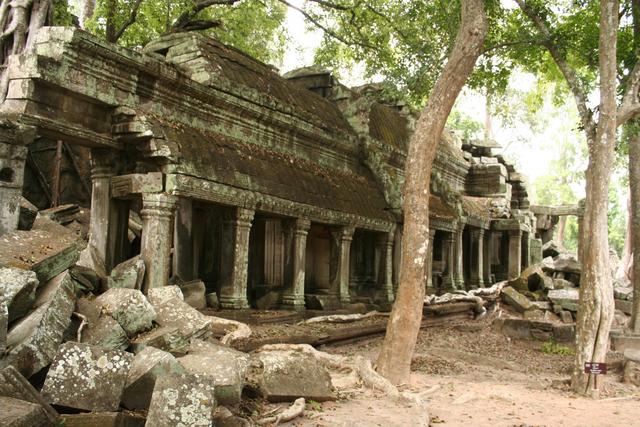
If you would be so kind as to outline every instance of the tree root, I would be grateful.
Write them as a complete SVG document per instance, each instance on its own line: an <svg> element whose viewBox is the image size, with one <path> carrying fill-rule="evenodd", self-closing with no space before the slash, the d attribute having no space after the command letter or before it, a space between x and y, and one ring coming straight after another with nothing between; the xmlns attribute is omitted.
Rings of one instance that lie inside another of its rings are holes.
<svg viewBox="0 0 640 427"><path fill-rule="evenodd" d="M81 341L83 328L90 324L89 323L87 317L82 314L77 312L74 312L71 314L81 320L77 333L77 342L80 343Z"/></svg>
<svg viewBox="0 0 640 427"><path fill-rule="evenodd" d="M298 417L303 415L306 403L304 398L297 398L291 406L279 414L275 416L271 416L263 418L257 421L257 425L265 425L269 424L278 425L279 423L286 422L290 421Z"/></svg>
<svg viewBox="0 0 640 427"><path fill-rule="evenodd" d="M355 314L335 315L319 316L315 317L302 321L298 323L299 325L304 324L325 322L330 323L347 323L356 321L372 317L381 316L389 316L389 313L381 313L377 311L372 311L365 314Z"/></svg>
<svg viewBox="0 0 640 427"><path fill-rule="evenodd" d="M227 331L227 327L231 327L231 332L227 332L219 341L223 344L229 345L238 340L245 339L251 336L252 332L251 328L246 324L238 321L227 319L211 316L206 316L211 320L213 325L223 328Z"/></svg>

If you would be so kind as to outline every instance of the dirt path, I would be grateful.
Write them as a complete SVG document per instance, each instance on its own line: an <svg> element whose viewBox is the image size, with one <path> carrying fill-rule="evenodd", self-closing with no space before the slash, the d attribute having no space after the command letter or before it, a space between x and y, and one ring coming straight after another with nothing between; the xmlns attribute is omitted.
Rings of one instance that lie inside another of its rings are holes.
<svg viewBox="0 0 640 427"><path fill-rule="evenodd" d="M620 384L617 373L605 377L605 398L598 400L575 397L561 382L568 378L573 358L571 355L551 355L541 351L542 342L511 340L491 330L491 319L481 323L461 322L449 327L429 329L421 332L414 360L411 384L404 385L404 390L422 394L428 402L428 412L432 426L581 426L640 426L640 388ZM302 427L323 426L373 427L420 426L424 416L418 408L392 401L371 392L355 393L351 399L330 403L310 405L305 417L287 425ZM365 342L322 350L343 354L361 354L374 360L382 340L379 338ZM612 353L610 362L615 367L619 357Z"/></svg>

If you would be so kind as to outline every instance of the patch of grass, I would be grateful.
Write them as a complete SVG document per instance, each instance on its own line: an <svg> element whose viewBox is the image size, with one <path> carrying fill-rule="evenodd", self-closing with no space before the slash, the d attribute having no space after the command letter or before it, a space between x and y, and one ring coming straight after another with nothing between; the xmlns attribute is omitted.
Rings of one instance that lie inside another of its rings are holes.
<svg viewBox="0 0 640 427"><path fill-rule="evenodd" d="M307 409L312 411L321 412L323 411L322 406L320 403L313 400L309 400L307 403Z"/></svg>
<svg viewBox="0 0 640 427"><path fill-rule="evenodd" d="M558 344L555 340L551 340L542 344L541 350L544 354L553 355L563 355L570 356L575 354L574 350L569 347Z"/></svg>

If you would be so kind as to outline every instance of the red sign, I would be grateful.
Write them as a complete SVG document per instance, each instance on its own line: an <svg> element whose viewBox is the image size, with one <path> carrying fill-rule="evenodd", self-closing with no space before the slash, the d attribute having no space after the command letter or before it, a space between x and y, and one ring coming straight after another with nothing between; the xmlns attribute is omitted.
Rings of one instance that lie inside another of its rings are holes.
<svg viewBox="0 0 640 427"><path fill-rule="evenodd" d="M602 374L606 374L607 372L607 364L605 363L585 362L584 369L584 373L597 375Z"/></svg>

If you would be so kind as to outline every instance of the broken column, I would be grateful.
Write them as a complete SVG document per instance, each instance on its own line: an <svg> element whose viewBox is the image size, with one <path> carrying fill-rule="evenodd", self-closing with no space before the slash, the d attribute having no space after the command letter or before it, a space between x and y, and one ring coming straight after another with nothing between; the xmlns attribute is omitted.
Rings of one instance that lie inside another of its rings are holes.
<svg viewBox="0 0 640 427"><path fill-rule="evenodd" d="M292 225L291 262L289 276L290 282L282 297L282 305L296 309L304 309L305 305L304 291L305 273L306 247L307 234L310 227L310 221L302 219L295 219Z"/></svg>
<svg viewBox="0 0 640 427"><path fill-rule="evenodd" d="M484 277L483 273L484 261L484 229L478 228L473 228L471 231L471 256L472 256L470 268L470 287L475 288L484 287Z"/></svg>
<svg viewBox="0 0 640 427"><path fill-rule="evenodd" d="M174 229L173 274L184 281L190 281L194 279L193 274L194 273L193 264L194 257L193 250L193 203L191 199L181 197L178 199L176 213Z"/></svg>
<svg viewBox="0 0 640 427"><path fill-rule="evenodd" d="M35 136L35 129L4 120L0 124L0 235L17 229L24 176L24 171L27 152L25 145L32 141Z"/></svg>
<svg viewBox="0 0 640 427"><path fill-rule="evenodd" d="M331 250L330 275L331 293L338 296L341 304L350 304L349 281L350 253L351 243L355 229L350 226L344 226L336 229L331 232Z"/></svg>
<svg viewBox="0 0 640 427"><path fill-rule="evenodd" d="M170 270L171 245L172 237L172 221L176 203L175 197L162 193L143 193L141 215L143 222L141 249L141 256L145 263L146 271L143 289L145 295L151 287L164 287L168 282Z"/></svg>
<svg viewBox="0 0 640 427"><path fill-rule="evenodd" d="M237 207L226 213L223 228L223 233L221 279L219 302L222 308L241 309L248 308L247 293L248 267L249 237L254 214L254 210Z"/></svg>
<svg viewBox="0 0 640 427"><path fill-rule="evenodd" d="M378 282L380 293L380 300L383 302L393 302L394 298L393 281L393 246L394 232L390 232L386 233L383 233L378 236L377 244L379 248Z"/></svg>
<svg viewBox="0 0 640 427"><path fill-rule="evenodd" d="M521 262L522 254L521 250L522 238L522 232L519 228L515 230L509 230L509 245L508 268L508 278L513 279L519 277L521 273Z"/></svg>

